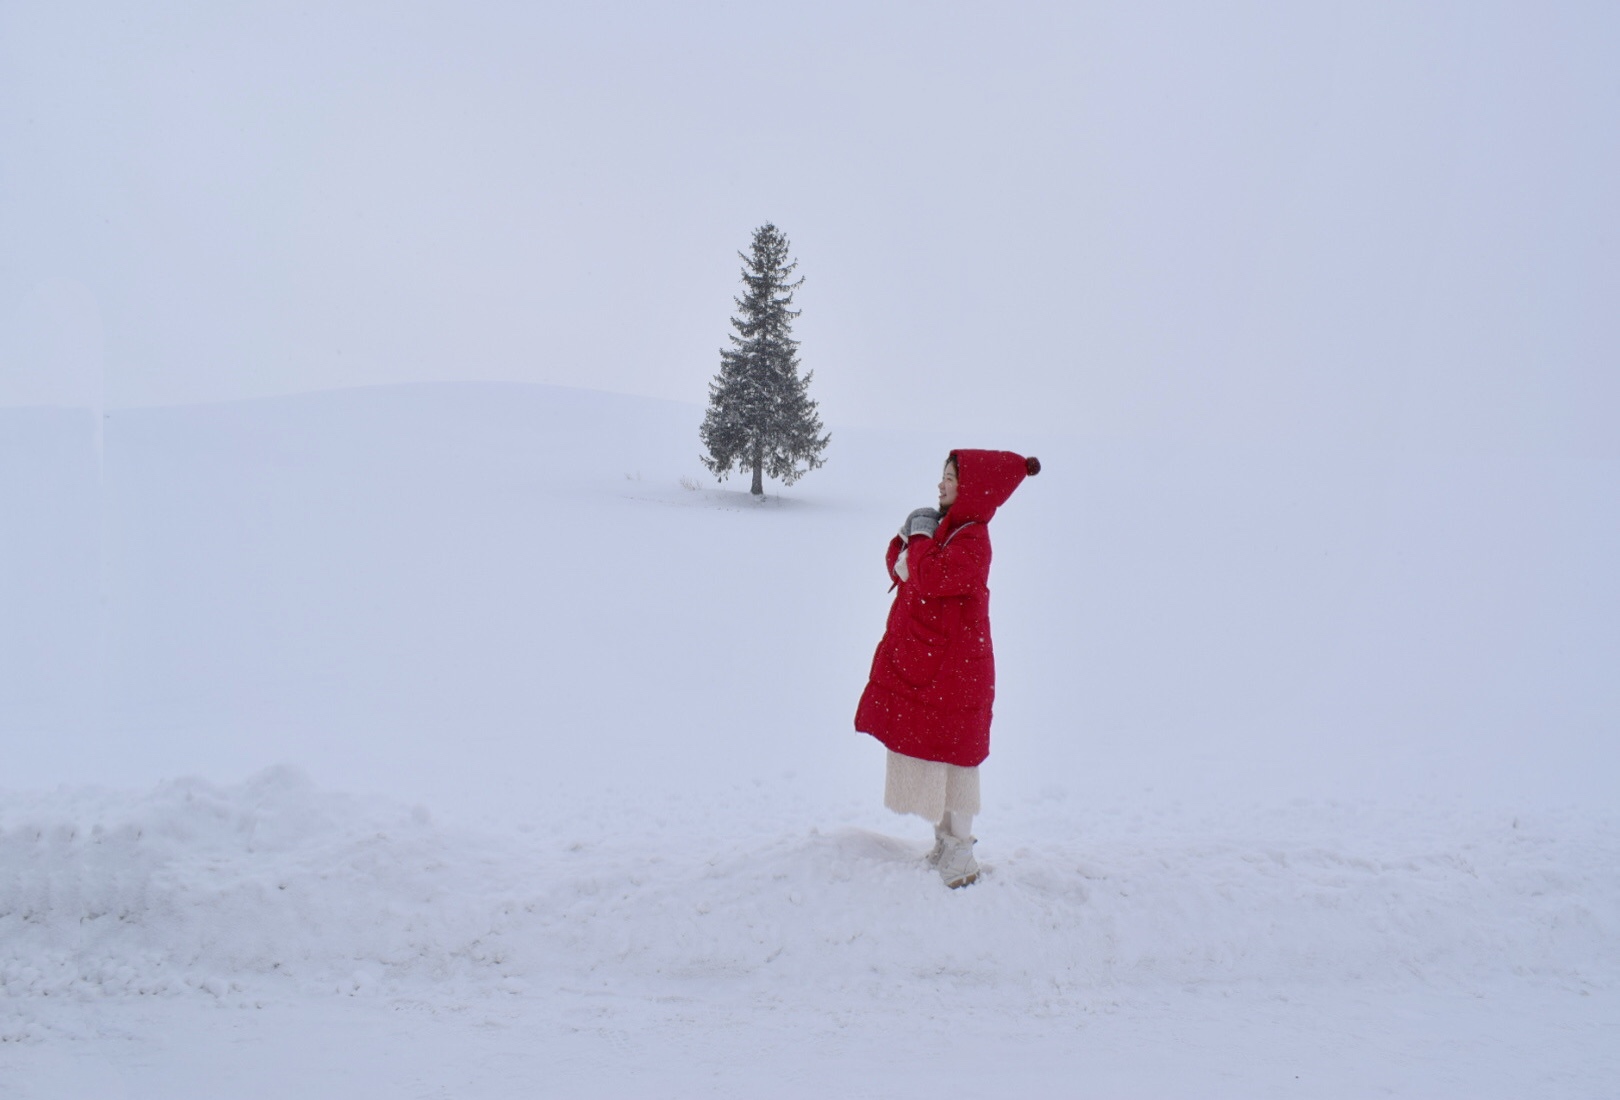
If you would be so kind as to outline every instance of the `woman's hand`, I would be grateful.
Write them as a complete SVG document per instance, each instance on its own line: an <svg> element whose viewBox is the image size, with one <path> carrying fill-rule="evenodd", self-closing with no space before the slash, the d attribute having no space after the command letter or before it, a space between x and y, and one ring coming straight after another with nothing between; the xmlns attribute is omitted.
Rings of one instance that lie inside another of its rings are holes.
<svg viewBox="0 0 1620 1100"><path fill-rule="evenodd" d="M941 515L937 509L925 507L913 511L907 516L900 529L900 534L903 539L908 539L914 535L920 534L932 537L941 520Z"/></svg>

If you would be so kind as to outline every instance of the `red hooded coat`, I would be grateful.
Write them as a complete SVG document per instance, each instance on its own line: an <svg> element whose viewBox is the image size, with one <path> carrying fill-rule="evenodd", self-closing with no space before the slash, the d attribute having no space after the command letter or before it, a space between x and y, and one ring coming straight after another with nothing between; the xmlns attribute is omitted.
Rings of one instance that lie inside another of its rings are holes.
<svg viewBox="0 0 1620 1100"><path fill-rule="evenodd" d="M887 553L888 571L898 587L855 719L856 731L871 734L895 753L967 767L977 766L988 756L994 687L994 662L988 612L991 550L987 523L1027 475L1034 462L1006 451L956 450L959 494L932 537L915 534L905 546L899 536L892 540ZM905 553L909 580L902 580L894 568L900 553Z"/></svg>

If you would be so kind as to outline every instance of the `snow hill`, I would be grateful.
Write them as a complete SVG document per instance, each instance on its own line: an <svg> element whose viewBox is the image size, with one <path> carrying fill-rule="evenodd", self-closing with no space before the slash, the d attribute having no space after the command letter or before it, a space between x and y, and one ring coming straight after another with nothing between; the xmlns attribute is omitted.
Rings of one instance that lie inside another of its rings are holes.
<svg viewBox="0 0 1620 1100"><path fill-rule="evenodd" d="M1193 451L1135 443L835 430L830 466L760 503L706 475L696 459L697 408L589 392L495 385L387 387L218 406L114 411L101 427L72 410L0 409L0 1040L0 1095L75 1095L116 1085L138 1095L282 1095L303 1070L342 1095L368 1094L530 1095L541 1078L558 1094L901 1095L967 1078L1039 1095L1277 1095L1613 1095L1620 923L1620 843L1613 811L1620 709L1620 511L1613 462L1547 457ZM920 863L928 828L881 810L881 750L848 726L888 601L880 552L901 515L926 501L950 446L1010 446L1046 463L997 518L993 590L1001 691L979 831L984 882L947 894Z"/></svg>

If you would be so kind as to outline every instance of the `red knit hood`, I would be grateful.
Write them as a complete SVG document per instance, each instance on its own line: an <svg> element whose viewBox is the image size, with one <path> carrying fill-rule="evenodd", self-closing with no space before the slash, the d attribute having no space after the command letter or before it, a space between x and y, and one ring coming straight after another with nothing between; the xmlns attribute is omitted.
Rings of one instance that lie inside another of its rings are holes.
<svg viewBox="0 0 1620 1100"><path fill-rule="evenodd" d="M951 505L940 527L945 530L953 529L970 522L987 523L1030 473L1032 461L1013 452L985 450L958 450L950 453L956 458L958 474L958 490L955 502Z"/></svg>

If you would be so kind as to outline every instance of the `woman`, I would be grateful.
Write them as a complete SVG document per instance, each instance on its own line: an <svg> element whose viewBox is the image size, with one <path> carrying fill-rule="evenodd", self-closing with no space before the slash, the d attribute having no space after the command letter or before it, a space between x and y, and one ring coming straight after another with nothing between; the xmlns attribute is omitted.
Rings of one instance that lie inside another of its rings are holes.
<svg viewBox="0 0 1620 1100"><path fill-rule="evenodd" d="M1040 461L1004 451L958 450L948 455L939 489L939 508L912 511L887 549L888 572L898 588L855 719L856 730L874 736L888 748L885 805L896 812L916 814L935 823L936 842L928 857L948 887L956 888L976 882L979 870L973 855L972 818L980 809L978 767L988 754L994 686L994 664L988 617L989 521L1023 480L1040 472Z"/></svg>

